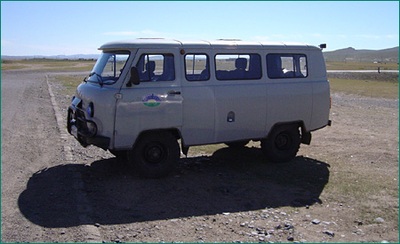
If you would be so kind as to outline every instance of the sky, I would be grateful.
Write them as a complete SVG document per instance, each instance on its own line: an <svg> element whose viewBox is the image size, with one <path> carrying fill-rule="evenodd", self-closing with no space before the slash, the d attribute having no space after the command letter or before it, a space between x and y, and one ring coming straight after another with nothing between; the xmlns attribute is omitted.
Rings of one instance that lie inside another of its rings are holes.
<svg viewBox="0 0 400 244"><path fill-rule="evenodd" d="M47 55L99 54L97 48L106 42L147 37L160 37L181 40L212 40L224 38L233 38L247 41L298 42L316 45L326 42L328 51L351 47L358 49L378 50L399 46L399 1L303 1L285 2L263 1L173 1L65 1L1 1L1 55Z"/></svg>

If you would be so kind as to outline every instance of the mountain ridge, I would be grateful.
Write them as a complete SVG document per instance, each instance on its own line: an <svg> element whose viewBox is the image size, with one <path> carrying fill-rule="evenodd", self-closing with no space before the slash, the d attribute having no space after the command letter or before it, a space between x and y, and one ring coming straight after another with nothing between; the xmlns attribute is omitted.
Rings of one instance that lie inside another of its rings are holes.
<svg viewBox="0 0 400 244"><path fill-rule="evenodd" d="M333 51L329 51L323 52L324 57L326 61L349 61L372 62L398 62L399 52L399 46L395 47L378 50L360 49L358 50L352 47L340 49Z"/></svg>

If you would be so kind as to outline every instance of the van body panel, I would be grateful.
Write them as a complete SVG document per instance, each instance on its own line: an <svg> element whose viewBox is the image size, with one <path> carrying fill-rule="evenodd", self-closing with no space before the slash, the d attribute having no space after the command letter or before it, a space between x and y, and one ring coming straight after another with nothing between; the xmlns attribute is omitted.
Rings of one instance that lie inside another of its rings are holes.
<svg viewBox="0 0 400 244"><path fill-rule="evenodd" d="M276 79L278 80L269 81L267 85L267 108L268 114L266 126L266 130L268 131L276 124L298 121L302 121L307 128L310 125L311 119L313 100L311 95L313 86L311 82Z"/></svg>
<svg viewBox="0 0 400 244"><path fill-rule="evenodd" d="M330 95L330 83L325 80L321 80L321 81L313 83L313 96L312 117L311 122L307 130L310 131L316 130L326 126L329 120L329 116L331 104Z"/></svg>
<svg viewBox="0 0 400 244"><path fill-rule="evenodd" d="M118 100L116 108L115 141L114 148L130 148L138 135L143 131L150 130L168 128L181 128L182 124L182 103L183 99L181 95L170 95L169 92L177 88L177 86L167 85L164 87L146 87L131 89L122 88L121 90L122 98Z"/></svg>
<svg viewBox="0 0 400 244"><path fill-rule="evenodd" d="M265 126L267 114L267 108L266 87L265 82L260 81L219 81L218 85L214 86L215 92L215 142L224 142L235 141L243 139L251 139L265 137Z"/></svg>
<svg viewBox="0 0 400 244"><path fill-rule="evenodd" d="M214 141L215 116L214 111L215 103L213 86L208 85L207 81L202 83L191 83L182 87L182 96L184 97L183 112L183 124L181 132L184 145L188 146L206 144Z"/></svg>
<svg viewBox="0 0 400 244"><path fill-rule="evenodd" d="M94 83L86 82L82 82L77 88L72 104L68 109L68 118L70 117L70 113L78 114L82 114L84 119L83 122L86 124L95 124L96 126L95 130L97 135L102 138L108 138L107 146L103 143L96 145L102 148L109 148L112 144L110 140L113 138L114 128L114 120L109 118L114 118L115 106L115 101L114 94L118 92L119 89L114 86L104 87ZM95 104L93 116L88 114L88 108L90 104ZM78 140L85 146L87 140ZM70 125L70 121L68 121L68 131L71 131ZM95 138L91 138L91 141L95 141Z"/></svg>

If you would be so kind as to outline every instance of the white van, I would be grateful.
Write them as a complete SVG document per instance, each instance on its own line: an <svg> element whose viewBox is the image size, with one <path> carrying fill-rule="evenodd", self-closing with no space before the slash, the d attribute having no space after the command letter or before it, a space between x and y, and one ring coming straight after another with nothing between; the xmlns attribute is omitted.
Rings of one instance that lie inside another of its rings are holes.
<svg viewBox="0 0 400 244"><path fill-rule="evenodd" d="M174 167L180 157L180 150L186 155L190 146L220 143L233 147L245 146L250 140L261 141L261 147L270 162L287 162L295 157L301 143L311 144L311 132L330 125L329 115L330 109L330 87L327 78L325 64L322 53L323 43L318 47L296 44L253 42L246 42L238 40L227 40L186 42L174 40L158 39L135 39L137 40L106 43L99 48L102 52L92 71L77 88L76 93L68 110L68 131L84 146L92 144L109 151L118 157L125 158L133 168L146 177L159 177L168 174Z"/></svg>

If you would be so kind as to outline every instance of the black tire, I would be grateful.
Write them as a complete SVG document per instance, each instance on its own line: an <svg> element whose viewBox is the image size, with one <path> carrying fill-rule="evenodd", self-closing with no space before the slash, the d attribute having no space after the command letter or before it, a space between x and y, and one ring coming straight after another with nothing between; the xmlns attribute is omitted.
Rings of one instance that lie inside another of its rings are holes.
<svg viewBox="0 0 400 244"><path fill-rule="evenodd" d="M245 141L240 141L228 142L224 143L231 148L238 149L245 147L245 144L246 146L249 142L249 140L243 140Z"/></svg>
<svg viewBox="0 0 400 244"><path fill-rule="evenodd" d="M269 134L268 138L261 141L261 147L263 152L266 156L269 161L278 163L281 162L287 162L295 158L300 146L301 141L299 129L296 125L283 125L274 128L272 132Z"/></svg>
<svg viewBox="0 0 400 244"><path fill-rule="evenodd" d="M180 157L180 149L176 138L170 132L152 132L150 133L146 133L139 138L132 150L128 152L128 163L131 168L136 171L142 176L148 178L159 178L168 175L175 167Z"/></svg>

